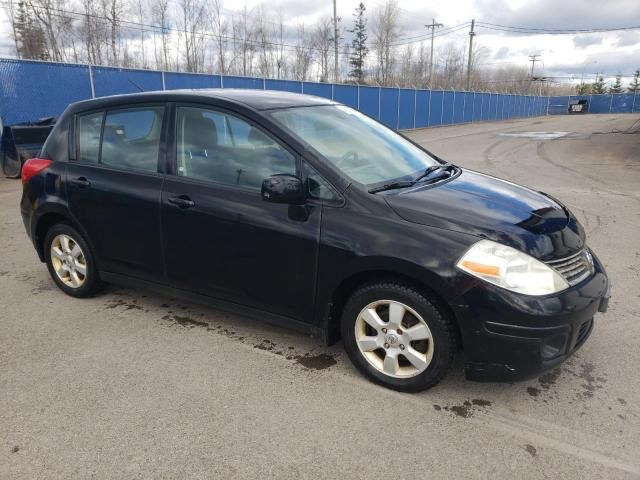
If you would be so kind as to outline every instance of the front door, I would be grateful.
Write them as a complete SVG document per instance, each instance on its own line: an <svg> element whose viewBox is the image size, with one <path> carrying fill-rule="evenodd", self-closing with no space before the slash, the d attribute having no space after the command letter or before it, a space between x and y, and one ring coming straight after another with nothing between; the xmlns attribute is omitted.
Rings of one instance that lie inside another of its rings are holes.
<svg viewBox="0 0 640 480"><path fill-rule="evenodd" d="M298 174L299 164L295 155L262 130L248 121L233 114L208 108L178 107L176 117L176 175L166 179L162 194L162 222L166 268L169 281L173 286L306 321L311 321L315 289L315 275L321 211L317 205L296 206L268 203L261 198L260 189L263 178L280 173Z"/></svg>
<svg viewBox="0 0 640 480"><path fill-rule="evenodd" d="M100 268L106 271L136 277L147 281L162 282L164 273L161 243L160 214L160 204L163 176L158 173L158 165L165 106L150 106L131 109L92 113L79 116L76 123L77 135L76 158L68 164L66 176L68 201L73 215L87 233L96 253Z"/></svg>

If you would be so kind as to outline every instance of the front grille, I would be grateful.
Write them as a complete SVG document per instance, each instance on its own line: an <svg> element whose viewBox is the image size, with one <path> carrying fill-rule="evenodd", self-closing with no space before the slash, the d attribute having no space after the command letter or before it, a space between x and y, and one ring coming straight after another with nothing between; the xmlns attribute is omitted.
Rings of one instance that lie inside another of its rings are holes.
<svg viewBox="0 0 640 480"><path fill-rule="evenodd" d="M574 285L590 275L593 271L593 259L587 248L575 254L558 260L544 262L558 272L570 285Z"/></svg>

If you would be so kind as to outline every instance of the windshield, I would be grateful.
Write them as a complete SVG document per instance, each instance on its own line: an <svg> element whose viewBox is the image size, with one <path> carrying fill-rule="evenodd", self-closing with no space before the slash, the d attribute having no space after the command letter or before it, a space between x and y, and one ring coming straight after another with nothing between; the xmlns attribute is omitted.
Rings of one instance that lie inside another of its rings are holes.
<svg viewBox="0 0 640 480"><path fill-rule="evenodd" d="M325 157L351 179L362 184L371 185L401 180L411 180L422 173L428 166L441 165L439 162L392 130L361 113L348 107L339 105L300 107L271 111L270 115L277 121L291 131Z"/></svg>

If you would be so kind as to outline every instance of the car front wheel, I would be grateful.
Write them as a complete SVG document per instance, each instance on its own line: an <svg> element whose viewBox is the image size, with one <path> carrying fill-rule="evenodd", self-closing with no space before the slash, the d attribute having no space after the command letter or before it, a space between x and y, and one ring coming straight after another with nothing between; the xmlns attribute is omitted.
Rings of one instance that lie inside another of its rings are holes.
<svg viewBox="0 0 640 480"><path fill-rule="evenodd" d="M428 296L410 286L392 282L382 282L366 285L352 295L345 305L342 318L342 337L348 355L357 368L367 377L376 383L398 391L413 392L428 389L440 381L446 373L455 353L456 337L451 321Z"/></svg>

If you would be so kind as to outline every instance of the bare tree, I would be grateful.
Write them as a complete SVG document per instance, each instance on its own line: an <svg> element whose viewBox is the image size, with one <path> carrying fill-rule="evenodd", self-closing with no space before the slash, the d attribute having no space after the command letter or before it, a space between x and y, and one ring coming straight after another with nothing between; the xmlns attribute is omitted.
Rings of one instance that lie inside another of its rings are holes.
<svg viewBox="0 0 640 480"><path fill-rule="evenodd" d="M119 52L121 40L120 35L120 26L126 11L126 6L123 0L102 0L102 14L108 23L109 30L108 35L108 40L110 47L110 63L113 65L119 65Z"/></svg>
<svg viewBox="0 0 640 480"><path fill-rule="evenodd" d="M169 46L168 42L169 28L169 0L151 0L151 10L153 22L160 28L161 44L162 48L160 58L161 62L158 62L158 58L156 56L156 66L160 66L161 69L165 70L169 68Z"/></svg>
<svg viewBox="0 0 640 480"><path fill-rule="evenodd" d="M19 50L17 33L16 26L16 6L14 0L10 0L4 4L4 8L7 15L11 23L12 30L12 34L14 42L17 57L20 57Z"/></svg>
<svg viewBox="0 0 640 480"><path fill-rule="evenodd" d="M231 63L235 64L234 71L238 74L246 76L252 74L253 58L255 51L255 34L256 30L252 21L252 16L245 5L238 16L232 17L232 29L234 41L233 44L233 57Z"/></svg>
<svg viewBox="0 0 640 480"><path fill-rule="evenodd" d="M320 82L328 82L330 75L330 63L329 61L334 39L333 24L331 18L322 18L316 23L313 41L313 45L318 54L318 59L320 70Z"/></svg>
<svg viewBox="0 0 640 480"><path fill-rule="evenodd" d="M376 53L378 73L378 80L383 84L389 84L393 78L394 56L393 54L394 42L397 42L399 35L399 29L398 24L400 11L398 5L397 0L387 0L374 12L372 26L373 42Z"/></svg>
<svg viewBox="0 0 640 480"><path fill-rule="evenodd" d="M212 0L212 24L214 28L214 34L216 38L216 43L218 59L218 67L219 73L223 75L227 73L227 58L228 42L229 26L226 18L223 14L222 4L222 0Z"/></svg>
<svg viewBox="0 0 640 480"><path fill-rule="evenodd" d="M64 61L66 57L64 40L67 38L67 34L71 29L72 22L70 17L64 14L64 0L28 0L27 4L39 22L39 24L44 31L47 43L48 53L49 58L55 61Z"/></svg>
<svg viewBox="0 0 640 480"><path fill-rule="evenodd" d="M206 9L204 0L180 0L180 5L182 17L181 19L182 23L181 27L185 48L186 71L190 72L201 72L204 61L204 38L202 31L206 23Z"/></svg>
<svg viewBox="0 0 640 480"><path fill-rule="evenodd" d="M292 71L295 78L303 81L307 80L312 62L314 57L314 51L311 45L311 38L305 29L304 24L299 24L297 35L298 41L295 50L295 58L292 67Z"/></svg>

